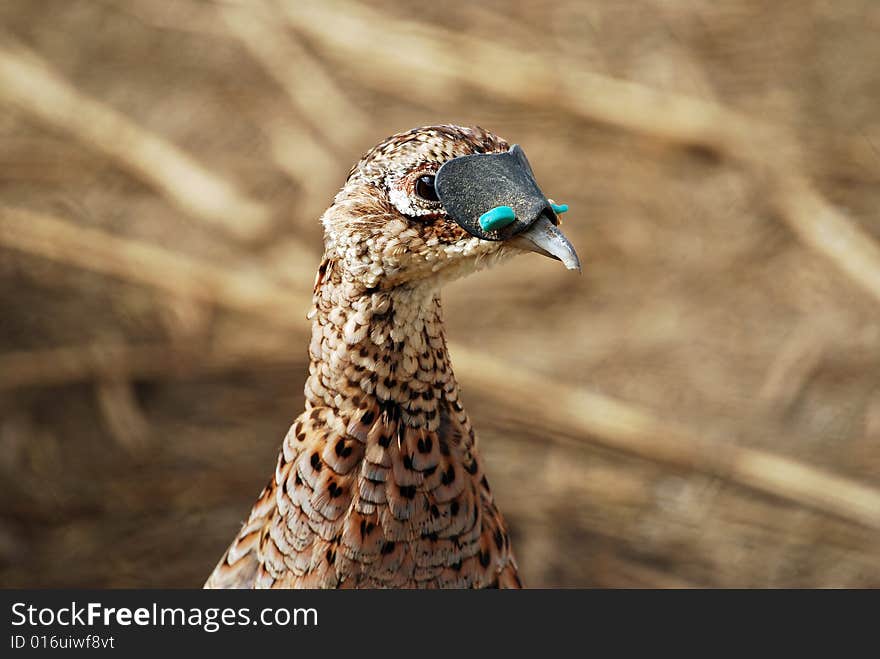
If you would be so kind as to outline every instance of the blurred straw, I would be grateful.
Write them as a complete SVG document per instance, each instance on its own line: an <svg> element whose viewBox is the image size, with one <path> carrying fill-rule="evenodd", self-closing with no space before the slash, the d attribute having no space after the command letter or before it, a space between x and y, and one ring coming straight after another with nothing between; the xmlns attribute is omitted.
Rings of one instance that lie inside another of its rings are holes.
<svg viewBox="0 0 880 659"><path fill-rule="evenodd" d="M850 220L840 211L829 204L804 177L793 175L783 179L779 186L775 203L791 227L804 243L828 257L845 274L871 295L876 301L880 302L880 246L872 235Z"/></svg>
<svg viewBox="0 0 880 659"><path fill-rule="evenodd" d="M827 339L818 332L813 324L805 322L795 328L791 335L780 347L769 366L763 382L756 397L766 401L768 408L782 414L786 413L790 407L802 394L809 380L819 366L827 350L826 343Z"/></svg>
<svg viewBox="0 0 880 659"><path fill-rule="evenodd" d="M111 435L115 441L132 455L142 454L149 444L150 427L136 399L131 383L126 379L104 379L98 380L96 387L96 400L103 419Z"/></svg>
<svg viewBox="0 0 880 659"><path fill-rule="evenodd" d="M0 391L31 386L55 386L87 381L114 381L183 378L244 368L251 369L260 364L291 365L305 363L305 351L297 346L269 338L264 331L197 342L133 345L121 343L103 343L4 353L0 357Z"/></svg>
<svg viewBox="0 0 880 659"><path fill-rule="evenodd" d="M331 51L341 54L362 79L405 97L447 103L464 85L480 89L489 96L523 104L554 107L588 121L602 123L684 145L706 147L751 166L756 176L768 179L777 196L783 219L804 242L827 259L880 302L880 250L875 241L820 195L800 172L799 148L784 130L710 101L655 90L643 85L583 71L575 60L549 58L427 24L398 19L384 12L351 2L301 3L290 0L279 0L291 25Z"/></svg>
<svg viewBox="0 0 880 659"><path fill-rule="evenodd" d="M370 121L336 83L321 62L299 44L297 35L285 29L285 23L273 8L261 3L242 5L219 4L218 14L228 33L238 40L284 92L295 112L293 117L304 121L296 122L278 116L277 108L254 108L254 123L269 139L273 163L298 185L297 212L300 217L316 217L323 211L329 191L338 177L343 176L350 164L346 160L351 149L362 142L370 130ZM283 249L275 249L282 263L288 263Z"/></svg>
<svg viewBox="0 0 880 659"><path fill-rule="evenodd" d="M593 122L600 122L679 143L706 146L739 158L764 154L768 144L779 147L776 129L712 102L664 92L640 84L583 71L577 61L543 56L520 48L423 23L398 19L386 12L352 2L336 0L323 3L301 3L294 0L277 0L290 24L331 51L344 55L348 66L365 81L410 99L446 102L464 87L477 88L491 97L546 108L549 102L555 108Z"/></svg>
<svg viewBox="0 0 880 659"><path fill-rule="evenodd" d="M54 261L153 287L172 295L214 304L257 316L278 326L288 326L301 323L311 303L310 295L290 290L262 276L255 270L239 271L190 258L141 241L112 235L102 230L75 225L48 215L25 210L0 207L0 245Z"/></svg>
<svg viewBox="0 0 880 659"><path fill-rule="evenodd" d="M595 570L598 588L668 589L683 589L706 588L705 584L696 583L679 577L667 571L660 570L638 561L625 558L618 556L611 552L606 552L599 555L596 559Z"/></svg>
<svg viewBox="0 0 880 659"><path fill-rule="evenodd" d="M206 169L174 144L140 126L110 107L78 90L53 69L35 53L21 46L0 44L0 102L53 128L69 134L83 144L101 152L154 188L187 214L211 224L240 239L254 239L268 230L271 218L268 207L240 193L233 184Z"/></svg>
<svg viewBox="0 0 880 659"><path fill-rule="evenodd" d="M338 85L322 63L299 44L296 35L285 30L285 23L277 13L261 2L242 5L219 4L218 9L226 26L285 93L292 106L301 114L313 131L334 148L338 157L347 154L370 134L372 122ZM307 151L315 150L313 146L307 145ZM306 140L306 134L299 137Z"/></svg>
<svg viewBox="0 0 880 659"><path fill-rule="evenodd" d="M829 513L874 529L880 529L880 492L861 484L783 456L701 437L684 427L658 418L631 405L518 368L485 354L460 345L450 344L456 372L466 386L475 386L501 401L507 401L521 418L542 420L547 430L682 469L700 471L746 487ZM150 245L69 224L55 218L24 211L6 210L0 211L0 246L10 248L209 302L297 329L297 333L305 336L304 312L311 298L303 292L297 294L256 273L235 273Z"/></svg>
<svg viewBox="0 0 880 659"><path fill-rule="evenodd" d="M603 446L682 469L699 471L876 529L880 529L880 492L856 482L779 455L726 442L706 439L673 422L662 420L636 407L581 388L569 386L535 373L520 370L482 353L460 346L451 347L456 373L464 384L508 402L519 418L544 421L548 431L558 431Z"/></svg>
<svg viewBox="0 0 880 659"><path fill-rule="evenodd" d="M225 34L223 27L218 23L213 7L207 4L190 2L156 3L149 0L127 0L123 3L116 0L97 0L111 10L123 13L135 18L138 22L156 29L218 36Z"/></svg>

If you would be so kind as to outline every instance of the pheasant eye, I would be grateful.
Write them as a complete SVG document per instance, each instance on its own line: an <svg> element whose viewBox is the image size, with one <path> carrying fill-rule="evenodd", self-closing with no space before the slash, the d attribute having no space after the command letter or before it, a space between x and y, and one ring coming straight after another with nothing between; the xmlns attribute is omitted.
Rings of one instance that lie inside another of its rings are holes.
<svg viewBox="0 0 880 659"><path fill-rule="evenodd" d="M415 186L415 193L421 198L425 200L434 202L439 201L435 187L435 175L424 175L417 179Z"/></svg>

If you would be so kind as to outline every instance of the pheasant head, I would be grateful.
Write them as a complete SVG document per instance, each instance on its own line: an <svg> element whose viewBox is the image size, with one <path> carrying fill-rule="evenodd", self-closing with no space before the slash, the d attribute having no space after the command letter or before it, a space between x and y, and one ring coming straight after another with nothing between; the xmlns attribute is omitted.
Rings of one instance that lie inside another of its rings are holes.
<svg viewBox="0 0 880 659"><path fill-rule="evenodd" d="M561 260L569 268L581 268L575 251L557 227L559 207L547 200L537 185L523 150L480 128L444 125L421 128L392 136L368 152L352 170L347 181L323 217L327 251L351 280L371 289L387 289L402 285L418 285L428 279L437 285L523 251L535 251Z"/></svg>
<svg viewBox="0 0 880 659"><path fill-rule="evenodd" d="M514 254L533 250L558 259L570 268L580 268L574 249L557 227L559 207L549 201L539 189L523 152L484 130L445 125L422 128L393 136L370 151L355 167L323 218L326 246L314 289L309 375L305 385L306 408L285 437L274 474L251 511L250 517L207 582L207 587L518 587L520 583L505 523L497 509L449 360L439 298L440 284Z"/></svg>

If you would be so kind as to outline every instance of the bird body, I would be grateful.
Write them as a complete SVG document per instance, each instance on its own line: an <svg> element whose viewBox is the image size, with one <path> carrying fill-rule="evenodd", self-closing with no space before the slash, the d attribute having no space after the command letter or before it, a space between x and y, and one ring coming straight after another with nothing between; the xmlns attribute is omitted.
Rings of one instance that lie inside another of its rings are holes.
<svg viewBox="0 0 880 659"><path fill-rule="evenodd" d="M275 470L241 530L208 579L207 588L405 588L521 587L505 521L496 507L448 355L439 294L442 284L523 251L510 241L483 239L472 235L447 216L432 189L425 183L445 161L470 154L507 152L508 144L482 129L437 125L393 136L364 156L322 218L325 229L325 251L314 285L309 376L305 385L306 407L284 439Z"/></svg>

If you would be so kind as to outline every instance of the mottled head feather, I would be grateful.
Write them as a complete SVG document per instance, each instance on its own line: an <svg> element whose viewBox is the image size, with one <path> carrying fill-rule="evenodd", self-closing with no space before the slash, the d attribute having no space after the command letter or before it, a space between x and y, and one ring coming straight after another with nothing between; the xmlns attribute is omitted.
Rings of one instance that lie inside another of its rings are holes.
<svg viewBox="0 0 880 659"><path fill-rule="evenodd" d="M448 160L459 156L480 153L495 153L508 151L509 143L480 127L464 127L453 125L437 125L417 128L409 131L392 135L368 151L358 164L353 167L349 176L348 182L359 177L372 182L378 182L390 172L399 174L422 166L429 171L433 171Z"/></svg>
<svg viewBox="0 0 880 659"><path fill-rule="evenodd" d="M427 200L416 194L416 184L420 177L434 174L448 160L463 155L506 152L510 147L506 141L481 128L449 125L426 126L391 136L373 148L356 164L332 205L322 216L325 232L326 257L336 262L348 280L369 288L389 288L433 278L438 283L464 275L518 250L494 242L481 240L472 236L448 218L439 202Z"/></svg>

